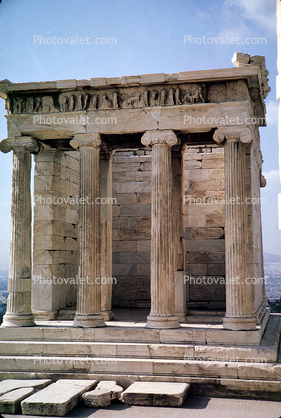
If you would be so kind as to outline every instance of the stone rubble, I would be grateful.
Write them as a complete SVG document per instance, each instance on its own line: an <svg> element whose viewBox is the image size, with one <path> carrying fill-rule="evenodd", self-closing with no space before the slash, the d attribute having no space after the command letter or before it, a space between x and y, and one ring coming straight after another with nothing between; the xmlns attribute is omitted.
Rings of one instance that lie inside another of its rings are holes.
<svg viewBox="0 0 281 418"><path fill-rule="evenodd" d="M117 385L116 381L101 381L93 391L86 392L82 396L85 406L90 407L98 408L107 406L111 404L112 400L121 400L121 395L124 389L121 386Z"/></svg>

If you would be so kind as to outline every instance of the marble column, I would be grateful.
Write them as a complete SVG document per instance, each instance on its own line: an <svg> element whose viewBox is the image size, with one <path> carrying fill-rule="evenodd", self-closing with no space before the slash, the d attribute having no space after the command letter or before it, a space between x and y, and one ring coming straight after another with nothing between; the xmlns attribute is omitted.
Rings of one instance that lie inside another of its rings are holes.
<svg viewBox="0 0 281 418"><path fill-rule="evenodd" d="M223 321L224 328L232 330L250 330L256 328L254 292L254 285L246 281L250 273L248 251L248 232L246 197L247 199L246 186L246 145L252 142L252 133L250 129L246 127L242 128L218 128L214 134L214 140L218 143L224 143L225 185L225 206L226 210L225 229L225 253L226 275L226 314Z"/></svg>
<svg viewBox="0 0 281 418"><path fill-rule="evenodd" d="M147 319L147 328L153 328L162 329L179 327L179 320L174 313L175 309L174 244L172 217L172 175L171 152L172 146L177 144L178 140L173 131L168 130L146 131L141 140L142 144L146 146L152 146L152 172L151 183L152 187L151 198L152 201L151 214L151 309L150 314Z"/></svg>
<svg viewBox="0 0 281 418"><path fill-rule="evenodd" d="M112 162L114 153L113 151L105 150L101 157L100 164L100 191L101 203L100 207L101 243L101 276L102 280L101 285L101 311L105 320L109 321L114 319L114 315L111 309L112 309Z"/></svg>
<svg viewBox="0 0 281 418"><path fill-rule="evenodd" d="M1 326L5 327L20 326L34 326L35 324L33 315L31 309L31 290L32 284L31 271L32 267L31 262L31 226L32 218L30 181L31 175L31 153L38 153L41 149L40 145L31 137L17 137L3 140L0 144L0 148L2 152L6 153L13 150L12 200L11 211L11 230L10 261L8 287L9 294L7 304L7 309Z"/></svg>
<svg viewBox="0 0 281 418"><path fill-rule="evenodd" d="M80 183L79 206L79 273L78 271L79 284L76 313L73 324L74 327L100 327L105 326L104 318L101 312L101 252L100 229L100 205L96 203L100 196L100 178L99 174L101 138L99 134L76 134L70 144L74 148L80 151Z"/></svg>

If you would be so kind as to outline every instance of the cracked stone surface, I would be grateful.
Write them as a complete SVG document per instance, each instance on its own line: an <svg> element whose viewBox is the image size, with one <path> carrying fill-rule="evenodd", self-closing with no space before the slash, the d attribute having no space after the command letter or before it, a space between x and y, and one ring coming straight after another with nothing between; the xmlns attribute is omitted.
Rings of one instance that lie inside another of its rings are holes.
<svg viewBox="0 0 281 418"><path fill-rule="evenodd" d="M22 412L24 415L55 416L64 416L75 407L78 403L79 396L96 385L97 381L95 380L87 380L61 379L29 397L21 402Z"/></svg>

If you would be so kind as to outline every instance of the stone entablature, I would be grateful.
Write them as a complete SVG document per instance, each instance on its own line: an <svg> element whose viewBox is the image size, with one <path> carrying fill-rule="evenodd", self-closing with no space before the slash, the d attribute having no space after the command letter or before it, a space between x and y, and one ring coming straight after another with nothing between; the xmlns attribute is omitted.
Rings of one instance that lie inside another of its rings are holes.
<svg viewBox="0 0 281 418"><path fill-rule="evenodd" d="M55 93L52 95L38 95L33 96L21 94L9 94L7 100L7 108L8 114L51 113L90 110L130 109L135 108L162 106L170 106L188 104L204 103L206 100L203 96L207 97L206 90L206 85L192 84L187 84L180 87L171 85L168 89L161 86L156 86L150 89L142 87L136 89L128 88L122 88L108 92L108 89L102 90L86 89L60 93L59 96Z"/></svg>
<svg viewBox="0 0 281 418"><path fill-rule="evenodd" d="M87 80L69 80L53 82L12 84L7 79L0 83L0 96L6 99L6 108L11 119L20 117L20 122L16 118L16 125L21 124L24 131L28 131L39 139L44 139L40 120L35 115L43 115L50 114L57 118L66 113L79 118L74 122L67 119L60 121L52 121L56 126L55 137L71 138L74 133L114 133L118 128L109 123L97 126L90 117L115 117L121 133L142 132L148 129L178 129L196 132L214 129L219 125L227 126L231 112L236 119L230 123L239 125L248 124L246 119L256 117L258 126L265 126L265 116L263 100L267 93L259 64L255 62L235 69L212 70L193 72L184 72L176 74L160 74L113 78L102 78ZM205 119L198 128L198 118L202 117L203 111ZM50 123L45 123L44 132L50 131ZM15 127L9 136L15 136L19 134ZM78 119L88 115L90 122ZM70 127L66 132L65 126ZM193 119L186 116L192 115ZM236 109L231 108L235 105Z"/></svg>

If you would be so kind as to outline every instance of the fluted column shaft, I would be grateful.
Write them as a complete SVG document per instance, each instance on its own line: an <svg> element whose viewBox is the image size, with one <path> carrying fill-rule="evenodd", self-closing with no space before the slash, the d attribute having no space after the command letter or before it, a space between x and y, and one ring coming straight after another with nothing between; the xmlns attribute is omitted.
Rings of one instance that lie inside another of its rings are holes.
<svg viewBox="0 0 281 418"><path fill-rule="evenodd" d="M78 327L98 327L105 326L104 318L101 312L101 252L100 229L100 205L96 203L100 196L99 171L101 141L99 135L91 135L77 134L71 142L71 144L74 148L79 149L80 155L80 183L79 206L79 284L76 315L74 319L73 326Z"/></svg>
<svg viewBox="0 0 281 418"><path fill-rule="evenodd" d="M3 319L2 326L6 327L17 326L34 326L35 324L33 315L31 309L31 290L32 284L31 271L32 267L31 262L31 225L32 217L30 180L31 174L31 152L37 153L41 149L38 144L32 137L19 137L17 138L9 138L1 142L0 147L2 152L8 152L13 150L12 198L11 211L11 226L10 259L8 289L9 293L7 304L7 309Z"/></svg>
<svg viewBox="0 0 281 418"><path fill-rule="evenodd" d="M178 319L174 314L175 304L174 255L174 247L172 219L172 178L171 147L178 142L176 137L173 131L147 131L142 138L142 143L147 146L152 145L152 172L151 183L152 187L151 198L152 203L151 214L151 311L147 319L147 328L175 328L179 327L179 323Z"/></svg>
<svg viewBox="0 0 281 418"><path fill-rule="evenodd" d="M224 131L218 129L214 135L214 139L219 143L226 139L224 146L225 180L225 199L226 203L225 224L225 253L226 275L226 313L223 323L225 328L233 330L244 330L255 329L256 325L253 284L248 280L250 272L248 254L248 225L247 221L246 164L246 144L251 142L252 138L250 128L245 128L244 130Z"/></svg>
<svg viewBox="0 0 281 418"><path fill-rule="evenodd" d="M106 151L100 161L100 191L101 203L100 207L101 247L101 276L102 280L101 285L101 310L105 320L110 320L114 319L114 315L112 312L112 168L113 152ZM104 203L105 199L107 203Z"/></svg>

